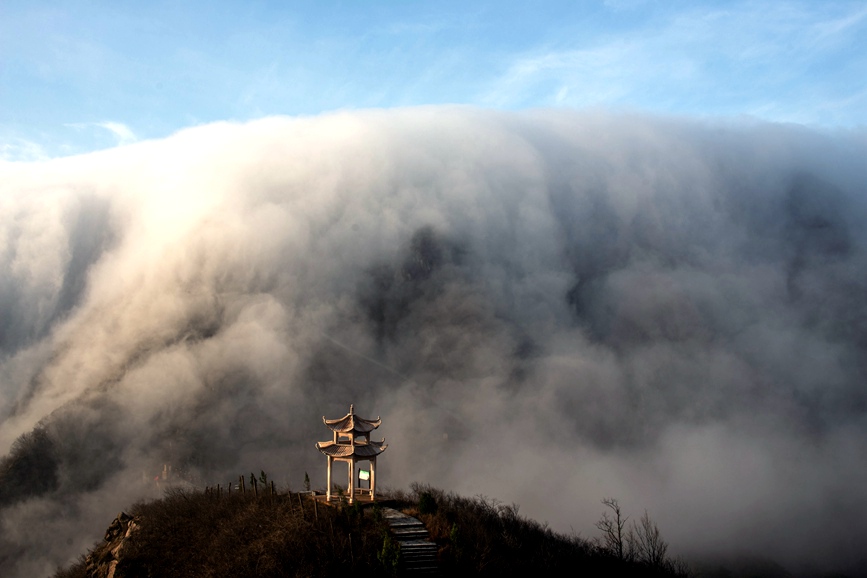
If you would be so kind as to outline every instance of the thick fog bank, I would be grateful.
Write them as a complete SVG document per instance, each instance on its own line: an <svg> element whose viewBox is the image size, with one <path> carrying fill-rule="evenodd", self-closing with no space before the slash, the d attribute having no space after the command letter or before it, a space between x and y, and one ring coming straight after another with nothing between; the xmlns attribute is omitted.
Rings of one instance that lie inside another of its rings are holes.
<svg viewBox="0 0 867 578"><path fill-rule="evenodd" d="M340 417L352 402L362 416L382 416L389 448L378 464L379 482L398 488L415 481L520 504L522 513L591 538L605 496L614 496L637 519L646 507L677 553L706 555L742 551L775 559L794 572L857 568L867 545L867 182L867 133L821 134L793 126L718 123L563 112L503 113L466 109L438 108L344 113L306 119L271 118L243 125L219 124L187 130L165 140L37 164L0 164L0 456L0 575L43 575L89 548L120 508L157 493L152 480L165 464L195 483L223 483L243 472L265 470L279 482L300 490L306 470L316 486L324 486L325 461L312 442L329 437L320 416Z"/></svg>

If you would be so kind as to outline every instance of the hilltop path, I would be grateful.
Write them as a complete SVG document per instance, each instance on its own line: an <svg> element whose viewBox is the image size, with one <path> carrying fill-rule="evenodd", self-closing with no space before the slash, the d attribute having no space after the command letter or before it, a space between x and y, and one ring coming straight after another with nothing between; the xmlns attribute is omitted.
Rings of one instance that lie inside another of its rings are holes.
<svg viewBox="0 0 867 578"><path fill-rule="evenodd" d="M439 571L437 560L437 545L429 539L429 534L422 522L416 518L405 514L392 508L383 508L383 515L390 527L392 533L400 544L400 553L399 574L403 576L439 576Z"/></svg>

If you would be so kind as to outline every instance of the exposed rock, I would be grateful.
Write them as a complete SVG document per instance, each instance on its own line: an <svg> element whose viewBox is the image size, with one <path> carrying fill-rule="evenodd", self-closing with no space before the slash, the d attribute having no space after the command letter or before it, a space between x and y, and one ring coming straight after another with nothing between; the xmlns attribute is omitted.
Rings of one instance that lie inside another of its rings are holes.
<svg viewBox="0 0 867 578"><path fill-rule="evenodd" d="M106 543L93 550L86 558L86 573L89 578L115 578L115 573L120 560L125 541L138 529L139 519L121 511L108 528L104 537Z"/></svg>

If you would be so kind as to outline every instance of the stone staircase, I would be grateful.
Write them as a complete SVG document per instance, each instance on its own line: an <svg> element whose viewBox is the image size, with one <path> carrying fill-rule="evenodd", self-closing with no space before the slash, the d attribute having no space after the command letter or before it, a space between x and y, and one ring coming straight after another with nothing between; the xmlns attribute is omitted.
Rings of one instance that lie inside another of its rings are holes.
<svg viewBox="0 0 867 578"><path fill-rule="evenodd" d="M400 562L398 568L399 576L439 576L439 571L437 560L437 545L429 539L429 534L422 522L415 518L391 508L383 508L383 516L389 524L392 534L400 545Z"/></svg>

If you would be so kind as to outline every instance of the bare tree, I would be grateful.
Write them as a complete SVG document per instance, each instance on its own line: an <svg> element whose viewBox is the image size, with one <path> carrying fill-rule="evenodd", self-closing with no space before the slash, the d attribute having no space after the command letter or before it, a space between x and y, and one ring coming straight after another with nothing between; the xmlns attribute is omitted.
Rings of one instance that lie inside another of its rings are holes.
<svg viewBox="0 0 867 578"><path fill-rule="evenodd" d="M596 527L603 532L602 541L602 547L614 554L621 560L626 560L629 555L629 551L625 548L627 536L624 530L628 517L623 517L620 506L617 500L613 498L605 498L601 502L613 512L613 518L608 511L604 511L600 520L595 523Z"/></svg>
<svg viewBox="0 0 867 578"><path fill-rule="evenodd" d="M604 512L595 525L602 533L602 537L595 540L596 544L622 561L639 563L659 571L677 576L686 577L692 575L689 567L684 561L678 558L673 559L668 557L668 544L662 537L659 528L651 519L646 509L639 521L634 520L627 526L628 517L624 516L618 501L613 498L606 498L601 501L609 510Z"/></svg>
<svg viewBox="0 0 867 578"><path fill-rule="evenodd" d="M646 509L638 524L634 520L626 538L628 546L628 555L638 561L655 568L664 568L667 564L667 552L668 544L661 536L659 528L650 518Z"/></svg>

